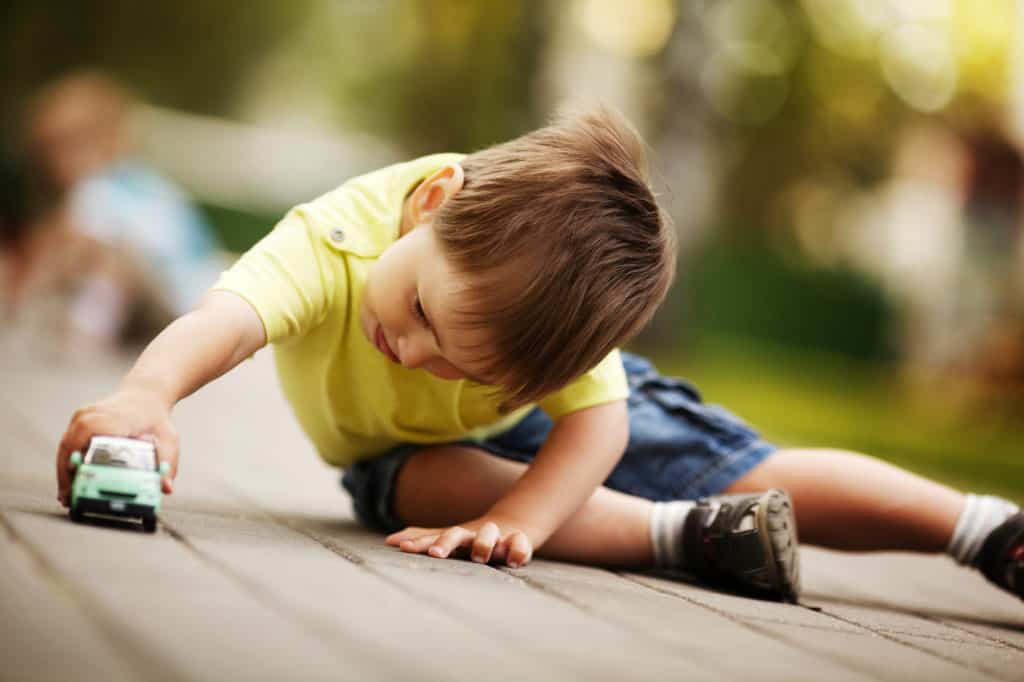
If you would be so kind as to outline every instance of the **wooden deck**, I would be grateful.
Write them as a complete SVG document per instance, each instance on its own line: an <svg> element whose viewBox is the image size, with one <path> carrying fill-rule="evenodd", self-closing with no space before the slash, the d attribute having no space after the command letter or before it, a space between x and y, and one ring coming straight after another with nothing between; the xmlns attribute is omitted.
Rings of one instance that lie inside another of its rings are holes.
<svg viewBox="0 0 1024 682"><path fill-rule="evenodd" d="M9 333L0 340L0 676L3 680L478 680L482 679L691 680L1024 680L1024 606L948 560L899 554L852 556L805 548L803 553L806 606L779 605L717 593L678 580L537 560L524 569L514 570L402 554L354 523L337 472L323 465L299 431L279 394L267 352L180 405L175 414L184 450L176 493L168 497L156 536L121 528L73 525L55 499L53 460L56 444L74 408L111 391L128 364L125 357L67 364L45 349Z"/></svg>

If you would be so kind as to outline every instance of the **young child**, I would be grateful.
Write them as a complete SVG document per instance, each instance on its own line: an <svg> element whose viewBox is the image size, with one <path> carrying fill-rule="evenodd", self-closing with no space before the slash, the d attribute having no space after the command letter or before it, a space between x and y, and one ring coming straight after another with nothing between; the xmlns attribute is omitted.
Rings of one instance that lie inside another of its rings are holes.
<svg viewBox="0 0 1024 682"><path fill-rule="evenodd" d="M387 544L439 558L468 553L474 561L524 566L536 550L548 557L591 564L676 567L718 585L762 596L796 600L799 590L796 520L805 541L838 549L946 552L1016 595L1024 594L1024 516L1010 501L962 494L866 456L830 450L777 449L724 409L704 404L690 384L659 375L647 360L616 350L648 321L669 287L675 268L673 233L646 182L640 138L619 115L601 108L468 156L441 153L372 172L288 213L273 231L229 269L197 308L174 322L149 345L114 395L76 411L57 452L58 499L68 503L68 455L95 433L152 437L172 472L163 489L171 493L179 447L169 413L176 402L227 371L267 343L273 343L282 387L301 425L325 460L342 468L360 522L388 533Z"/></svg>
<svg viewBox="0 0 1024 682"><path fill-rule="evenodd" d="M182 190L140 161L133 152L132 120L138 105L118 82L99 71L73 71L44 86L26 103L24 143L42 206L10 257L17 275L5 288L12 307L26 309L41 298L67 292L67 305L59 325L63 338L58 340L69 349L105 348L140 337L148 339L170 321L194 307L225 266L207 222Z"/></svg>

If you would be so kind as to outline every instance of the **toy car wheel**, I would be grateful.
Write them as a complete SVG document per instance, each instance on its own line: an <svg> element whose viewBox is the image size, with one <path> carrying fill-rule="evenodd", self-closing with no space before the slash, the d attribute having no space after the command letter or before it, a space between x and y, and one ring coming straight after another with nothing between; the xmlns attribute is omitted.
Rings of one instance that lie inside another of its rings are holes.
<svg viewBox="0 0 1024 682"><path fill-rule="evenodd" d="M156 531L157 523L157 517L153 514L150 514L143 516L142 521L143 528L145 532L149 533L153 533Z"/></svg>
<svg viewBox="0 0 1024 682"><path fill-rule="evenodd" d="M68 510L69 517L72 521L77 523L83 521L83 516L81 511L75 506L71 505Z"/></svg>

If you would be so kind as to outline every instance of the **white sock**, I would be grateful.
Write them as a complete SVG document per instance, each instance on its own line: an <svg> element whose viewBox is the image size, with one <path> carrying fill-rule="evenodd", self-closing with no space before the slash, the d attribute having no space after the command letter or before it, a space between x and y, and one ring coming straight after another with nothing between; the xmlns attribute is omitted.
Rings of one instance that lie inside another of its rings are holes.
<svg viewBox="0 0 1024 682"><path fill-rule="evenodd" d="M967 493L965 506L957 522L953 536L947 548L946 552L960 564L973 565L987 536L993 530L1008 518L1018 512L1019 508L1010 501L993 496L981 496Z"/></svg>
<svg viewBox="0 0 1024 682"><path fill-rule="evenodd" d="M683 568L683 526L687 515L697 504L693 501L670 501L668 502L654 502L651 513L650 534L655 566L662 568L670 567L677 568Z"/></svg>

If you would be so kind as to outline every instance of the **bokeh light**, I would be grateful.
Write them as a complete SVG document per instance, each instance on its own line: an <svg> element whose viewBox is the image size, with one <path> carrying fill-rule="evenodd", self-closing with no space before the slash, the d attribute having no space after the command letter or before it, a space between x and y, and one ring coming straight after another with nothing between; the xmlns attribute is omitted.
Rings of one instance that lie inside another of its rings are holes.
<svg viewBox="0 0 1024 682"><path fill-rule="evenodd" d="M710 54L701 72L700 82L704 93L713 108L730 121L742 124L759 124L770 120L781 110L790 89L786 75L795 62L800 48L798 37L780 6L770 0L729 0L710 7L703 18L711 45Z"/></svg>
<svg viewBox="0 0 1024 682"><path fill-rule="evenodd" d="M576 4L576 15L584 32L595 44L612 53L623 57L639 59L651 57L661 52L667 44L674 25L676 13L675 4L670 0L634 0L630 2L622 2L618 0L579 0Z"/></svg>
<svg viewBox="0 0 1024 682"><path fill-rule="evenodd" d="M881 44L881 66L886 80L896 94L912 107L924 111L936 111L947 105L952 99L957 83L957 67L950 39L944 27L937 27L922 23L911 23L899 27L886 33Z"/></svg>

